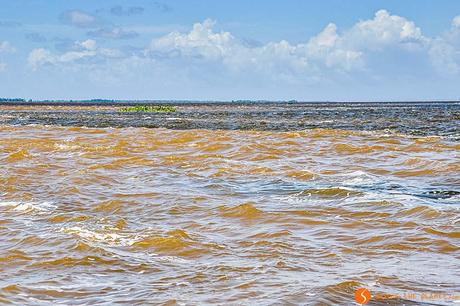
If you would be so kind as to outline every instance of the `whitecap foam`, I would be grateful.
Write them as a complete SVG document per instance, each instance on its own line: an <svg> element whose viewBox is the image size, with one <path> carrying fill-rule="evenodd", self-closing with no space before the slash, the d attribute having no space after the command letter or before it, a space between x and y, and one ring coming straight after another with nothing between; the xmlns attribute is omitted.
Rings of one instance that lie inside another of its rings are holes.
<svg viewBox="0 0 460 306"><path fill-rule="evenodd" d="M80 148L80 146L76 145L66 144L64 143L54 144L55 149L64 151L71 150L76 150Z"/></svg>
<svg viewBox="0 0 460 306"><path fill-rule="evenodd" d="M71 234L76 235L86 240L98 242L103 242L115 245L130 246L139 240L138 239L130 237L127 235L123 235L115 233L103 233L83 228L78 226L71 227L61 228L60 231L67 234Z"/></svg>
<svg viewBox="0 0 460 306"><path fill-rule="evenodd" d="M90 245L101 248L108 252L112 253L112 257L124 260L128 259L132 262L133 260L140 263L149 263L154 264L159 262L172 262L180 264L189 264L189 260L181 258L177 256L161 255L150 252L144 252L128 251L118 248L121 246L126 248L147 237L146 235L136 235L133 237L129 235L125 235L114 233L103 233L77 226L72 227L62 228L59 231L68 234L75 235L82 239Z"/></svg>
<svg viewBox="0 0 460 306"><path fill-rule="evenodd" d="M361 170L357 170L352 172L339 175L345 186L350 185L357 185L372 184L381 181L377 176L373 175Z"/></svg>
<svg viewBox="0 0 460 306"><path fill-rule="evenodd" d="M22 212L48 212L53 210L57 207L55 205L49 202L27 202L27 203L11 201L7 202L0 202L0 207L3 207L12 208L12 210Z"/></svg>

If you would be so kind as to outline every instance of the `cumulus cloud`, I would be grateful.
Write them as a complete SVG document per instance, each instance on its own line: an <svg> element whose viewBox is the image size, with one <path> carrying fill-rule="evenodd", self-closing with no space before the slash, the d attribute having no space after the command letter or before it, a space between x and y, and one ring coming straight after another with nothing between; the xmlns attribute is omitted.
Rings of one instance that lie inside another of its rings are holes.
<svg viewBox="0 0 460 306"><path fill-rule="evenodd" d="M32 70L36 70L41 66L47 64L51 64L55 62L55 58L50 51L43 48L39 48L33 50L29 53L28 60L29 65L34 69Z"/></svg>
<svg viewBox="0 0 460 306"><path fill-rule="evenodd" d="M45 65L54 65L73 63L91 64L102 63L122 59L127 66L130 58L135 58L136 63L142 62L155 63L152 67L156 69L161 66L164 71L181 67L194 74L207 69L215 73L242 76L252 75L256 78L288 81L300 83L325 77L348 75L362 72L380 74L385 73L386 64L380 61L377 69L373 70L376 60L385 57L385 61L397 63L403 58L419 57L416 59L426 61L427 66L432 65L440 73L460 74L460 28L457 17L453 19L451 29L439 37L431 38L425 36L420 28L412 21L400 16L394 15L385 10L378 10L372 18L358 22L350 28L341 30L334 23L330 23L316 35L300 43L294 44L284 40L262 44L249 44L226 31L217 30L216 22L210 19L194 24L188 32L174 31L166 35L154 39L142 51L135 54L114 49L102 48L93 40L71 44L71 50L64 50L56 54L44 49L36 49L29 55L29 63L35 69ZM116 39L125 39L133 37L138 34L117 27L96 29L88 32L89 36ZM85 20L92 24L89 18L81 18Z"/></svg>
<svg viewBox="0 0 460 306"><path fill-rule="evenodd" d="M250 46L238 40L229 32L218 32L214 30L215 22L208 19L201 23L196 23L189 33L174 32L152 41L147 51L151 56L174 57L186 57L196 59L206 59L212 61L220 61L230 69L246 68L250 66L257 70L264 70L271 69L277 73L283 72L306 73L314 71L319 71L321 67L346 71L363 68L366 64L366 54L383 50L388 47L401 49L406 51L417 47L424 48L429 41L415 24L405 18L391 14L385 10L379 10L372 19L359 22L346 31L339 33L336 24L330 23L321 32L304 43L292 44L286 41L274 42L259 46Z"/></svg>
<svg viewBox="0 0 460 306"><path fill-rule="evenodd" d="M75 42L73 50L60 54L55 54L48 50L43 48L38 48L31 51L28 57L28 62L32 69L36 70L42 66L54 66L63 65L67 66L71 64L81 63L84 64L97 64L109 59L120 58L122 55L121 51L114 49L103 48L98 46L96 41L89 38L88 40Z"/></svg>
<svg viewBox="0 0 460 306"><path fill-rule="evenodd" d="M231 33L224 31L218 32L214 29L216 22L207 18L204 22L194 24L189 33L174 32L153 40L144 53L148 57L156 59L185 60L190 65L202 66L217 65L225 69L230 73L239 73L246 72L257 73L264 78L285 79L290 78L290 74L301 73L308 65L302 45L292 45L285 41L252 47L234 37Z"/></svg>
<svg viewBox="0 0 460 306"><path fill-rule="evenodd" d="M142 7L129 7L125 8L121 6L115 6L110 9L110 13L117 16L128 16L141 14L144 12L144 8Z"/></svg>
<svg viewBox="0 0 460 306"><path fill-rule="evenodd" d="M161 53L165 55L176 56L176 55L181 56L201 58L216 60L225 56L225 53L229 52L235 44L233 36L228 32L214 33L213 31L214 21L208 19L201 23L194 24L192 30L188 33L173 32L163 37L152 41L147 51L151 52L152 54Z"/></svg>
<svg viewBox="0 0 460 306"><path fill-rule="evenodd" d="M423 36L420 28L416 26L414 22L410 21L403 17L392 15L387 10L380 10L375 13L374 19L359 22L344 34L343 40L349 45L355 48L377 50L381 49L388 46L402 46L402 47L413 44L419 44L421 45L427 42L427 39Z"/></svg>
<svg viewBox="0 0 460 306"><path fill-rule="evenodd" d="M325 66L330 68L335 67L345 70L350 70L363 65L363 61L362 57L363 53L353 46L348 44L346 40L337 33L337 26L331 22L325 29L316 36L310 39L306 46L306 52L309 58L316 61L324 64Z"/></svg>
<svg viewBox="0 0 460 306"><path fill-rule="evenodd" d="M304 43L293 45L286 41L274 42L263 45L252 46L235 38L231 33L223 31L219 32L214 31L215 22L208 19L201 23L195 23L189 33L173 32L163 37L153 40L145 53L154 57L170 58L185 57L191 60L219 62L231 71L243 71L249 69L254 71L280 73L300 73L308 71L312 66L308 63L314 61L327 61L329 66L338 65L347 65L354 57L359 57L359 53L351 51L333 50L336 46L334 41L324 42L328 39L334 40L334 37L325 37L329 35L337 35L333 27L328 28L308 43ZM328 53L336 55L337 59L327 59ZM350 60L345 64L339 59L346 59Z"/></svg>
<svg viewBox="0 0 460 306"><path fill-rule="evenodd" d="M378 52L388 48L398 48L404 50L408 50L416 48L424 48L429 41L422 33L420 29L411 21L396 15L391 15L387 10L378 10L373 19L358 22L351 28L339 34L337 27L333 22L327 25L323 31L316 36L310 39L307 45L307 52L310 58L322 61L328 67L335 67L346 70L350 70L354 68L362 68L365 64L365 55L371 52Z"/></svg>
<svg viewBox="0 0 460 306"><path fill-rule="evenodd" d="M63 12L60 16L60 20L64 23L73 26L81 28L90 28L98 26L101 22L98 17L89 13L79 10L68 10L70 11Z"/></svg>
<svg viewBox="0 0 460 306"><path fill-rule="evenodd" d="M134 31L125 30L125 29L118 27L114 27L112 28L103 28L91 31L87 33L89 36L96 37L112 39L130 39L135 37L138 36L138 33Z"/></svg>

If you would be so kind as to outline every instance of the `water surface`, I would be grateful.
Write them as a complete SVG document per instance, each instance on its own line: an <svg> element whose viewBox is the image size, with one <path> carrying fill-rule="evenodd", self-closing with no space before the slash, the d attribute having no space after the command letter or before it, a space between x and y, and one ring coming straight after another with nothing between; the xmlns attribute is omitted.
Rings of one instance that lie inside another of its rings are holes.
<svg viewBox="0 0 460 306"><path fill-rule="evenodd" d="M218 304L247 305L353 305L353 291L359 287L369 288L373 294L388 294L387 299L372 301L371 305L416 305L421 301L404 298L407 294L438 293L460 296L460 175L460 146L457 126L450 121L428 122L426 127L417 127L409 122L423 122L425 113L419 112L401 129L323 128L283 131L142 128L144 127L102 128L76 126L3 124L0 129L0 303L43 305L54 303L78 305L140 304L189 305ZM440 305L453 304L453 299L428 301ZM8 110L1 114L11 116L15 111ZM456 109L447 112L454 117Z"/></svg>

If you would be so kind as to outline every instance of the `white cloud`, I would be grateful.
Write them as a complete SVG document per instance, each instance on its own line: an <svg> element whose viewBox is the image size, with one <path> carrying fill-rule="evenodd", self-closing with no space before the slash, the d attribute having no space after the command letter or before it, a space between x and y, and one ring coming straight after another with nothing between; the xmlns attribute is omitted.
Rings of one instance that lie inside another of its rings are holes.
<svg viewBox="0 0 460 306"><path fill-rule="evenodd" d="M422 34L421 29L415 25L415 23L397 15L391 15L387 10L380 10L375 13L374 19L359 22L343 35L344 43L354 48L376 50L381 49L387 46L401 46L409 44L422 44L426 42L426 38Z"/></svg>
<svg viewBox="0 0 460 306"><path fill-rule="evenodd" d="M89 13L83 11L77 10L70 10L65 12L60 15L60 18L62 22L72 26L83 28L89 28L98 26L101 22L98 17Z"/></svg>
<svg viewBox="0 0 460 306"><path fill-rule="evenodd" d="M76 42L76 45L81 47L82 49L89 50L96 50L97 46L97 44L95 40L89 39L84 41L78 42Z"/></svg>
<svg viewBox="0 0 460 306"><path fill-rule="evenodd" d="M7 41L0 41L0 54L5 53L13 53L17 50ZM0 59L0 72L3 72L7 70L8 64L5 62L1 61L1 57Z"/></svg>
<svg viewBox="0 0 460 306"><path fill-rule="evenodd" d="M68 51L59 55L54 54L48 50L41 48L35 49L30 52L28 59L29 65L35 70L44 65L57 65L62 64L66 65L75 63L82 61L85 63L97 64L98 62L113 58L118 58L122 56L122 52L118 50L98 47L95 40L88 39L84 41L78 41L74 43L74 50Z"/></svg>
<svg viewBox="0 0 460 306"><path fill-rule="evenodd" d="M208 19L201 23L197 23L193 25L193 29L189 33L185 34L177 32L173 32L161 38L153 40L147 51L155 53L158 52L165 54L175 54L188 57L200 57L213 60L224 58L236 43L233 36L228 32L213 33L214 21Z"/></svg>
<svg viewBox="0 0 460 306"><path fill-rule="evenodd" d="M458 61L460 57L459 51L455 49L452 45L442 39L436 39L433 43L429 51L430 58L435 69L439 72L445 74L457 74L459 71L459 66Z"/></svg>
<svg viewBox="0 0 460 306"><path fill-rule="evenodd" d="M16 49L7 41L2 41L4 42L0 42L0 53L12 53L16 51Z"/></svg>
<svg viewBox="0 0 460 306"><path fill-rule="evenodd" d="M454 17L452 21L452 26L455 27L460 27L460 15L459 15L455 17Z"/></svg>
<svg viewBox="0 0 460 306"><path fill-rule="evenodd" d="M438 37L432 40L429 49L429 55L433 66L441 75L458 75L460 72L460 16L456 16L452 21L452 25L450 29Z"/></svg>
<svg viewBox="0 0 460 306"><path fill-rule="evenodd" d="M47 64L51 64L55 61L54 57L51 53L51 52L47 50L42 48L38 48L33 50L29 53L28 60L29 65L35 70L36 70L41 66Z"/></svg>
<svg viewBox="0 0 460 306"><path fill-rule="evenodd" d="M310 39L306 46L307 48L307 53L309 57L323 63L328 67L335 67L347 70L351 70L353 68L362 66L362 52L346 46L344 39L337 34L337 28L335 24L331 23L325 27L325 29L316 36Z"/></svg>
<svg viewBox="0 0 460 306"><path fill-rule="evenodd" d="M171 57L185 57L191 59L204 59L212 61L219 61L233 71L238 69L251 67L257 71L262 71L276 73L289 71L295 73L310 73L314 71L318 71L323 67L345 71L356 69L362 69L365 65L365 54L372 52L381 51L388 47L397 48L408 51L416 47L423 48L429 41L414 23L400 16L392 15L385 10L379 10L372 19L358 22L350 29L339 35L336 24L331 23L321 32L307 42L293 45L285 41L254 47L249 47L242 43L229 32L214 32L215 22L208 19L201 23L196 23L189 33L174 32L158 39L154 39L147 50L147 54Z"/></svg>
<svg viewBox="0 0 460 306"><path fill-rule="evenodd" d="M155 39L139 53L126 54L116 49L101 48L93 39L75 43L72 49L62 53L55 53L45 49L34 49L29 56L29 63L34 70L44 65L65 66L71 63L85 65L106 64L112 68L123 61L123 66L130 70L129 61L137 63L130 69L137 69L139 62L146 62L151 69L159 69L163 72L169 70L176 71L178 66L186 73L190 73L192 78L198 74L211 73L239 78L251 76L261 79L283 80L300 84L311 79L328 78L365 72L377 78L386 73L391 73L381 61L375 60L386 56L384 60L393 62L393 66L404 65L401 58L414 56L431 64L441 73L459 74L460 70L460 36L459 15L452 22L452 28L442 36L434 38L426 37L415 23L403 17L391 14L385 10L378 10L371 19L359 21L349 29L341 30L333 23L328 24L322 31L304 42L293 44L287 41L271 42L261 45L248 45L226 31L216 31L216 21L207 19L200 23L195 23L188 32L175 31ZM97 21L94 17L80 15L76 14L71 18L75 24L85 25L92 24ZM373 70L376 61L380 65L377 70ZM121 34L106 32L108 36Z"/></svg>
<svg viewBox="0 0 460 306"><path fill-rule="evenodd" d="M87 34L90 36L95 37L99 37L113 39L130 39L135 37L138 36L138 33L134 31L126 30L122 28L118 27L114 27L112 28L101 28L93 31L89 31Z"/></svg>
<svg viewBox="0 0 460 306"><path fill-rule="evenodd" d="M259 76L274 78L286 78L290 74L296 74L304 72L308 65L304 51L305 47L303 44L297 45L292 45L286 41L271 43L258 47L249 47L234 37L231 33L223 31L217 33L214 29L215 21L208 19L203 22L194 24L190 32L186 33L174 32L159 38L152 41L149 47L145 50L145 54L153 58L168 58L172 60L180 58L185 58L189 63L212 64L222 65L229 73L241 73L246 72L259 73Z"/></svg>
<svg viewBox="0 0 460 306"><path fill-rule="evenodd" d="M369 20L361 21L348 30L339 35L337 27L334 23L328 24L323 31L316 36L310 39L307 45L307 53L309 58L317 60L323 63L327 67L341 69L347 71L354 69L362 69L365 65L365 56L373 52L378 52L388 48L398 48L404 50L410 50L416 47L422 48L428 43L428 39L422 35L420 28L416 27L414 23L402 17L396 15L392 15L385 10L380 10L375 13L374 18Z"/></svg>

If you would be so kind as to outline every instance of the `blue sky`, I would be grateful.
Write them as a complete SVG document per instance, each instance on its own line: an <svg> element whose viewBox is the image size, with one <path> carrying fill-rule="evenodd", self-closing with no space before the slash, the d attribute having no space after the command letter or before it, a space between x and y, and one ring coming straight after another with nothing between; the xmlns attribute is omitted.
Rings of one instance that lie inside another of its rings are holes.
<svg viewBox="0 0 460 306"><path fill-rule="evenodd" d="M280 100L285 99L312 100L401 100L460 99L460 1L408 0L403 1L335 0L312 1L290 0L217 1L203 0L142 1L0 0L0 96L39 99L75 99L98 98L133 99L202 99L206 100L261 99Z"/></svg>

